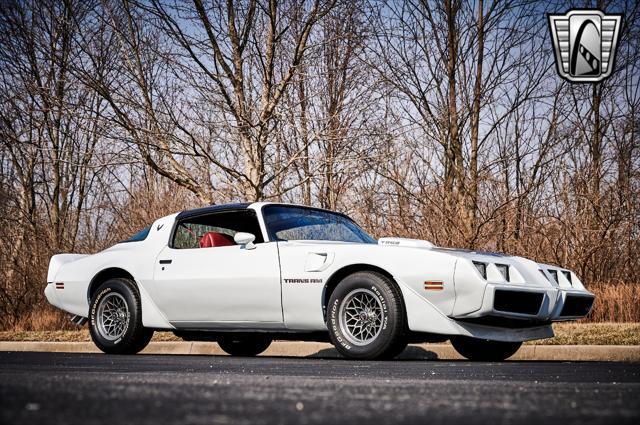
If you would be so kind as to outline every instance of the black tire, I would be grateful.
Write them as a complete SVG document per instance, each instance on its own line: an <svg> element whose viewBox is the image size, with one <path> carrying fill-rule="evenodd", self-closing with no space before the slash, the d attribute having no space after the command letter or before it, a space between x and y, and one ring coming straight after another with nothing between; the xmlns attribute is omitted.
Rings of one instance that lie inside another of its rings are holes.
<svg viewBox="0 0 640 425"><path fill-rule="evenodd" d="M327 316L327 324L331 341L338 351L345 357L357 359L390 359L401 353L406 346L406 317L401 294L395 283L385 276L375 272L367 271L355 273L346 277L340 282L331 295L329 302ZM363 299L372 308L364 307L359 310L357 305L362 305ZM367 333L362 337L363 327ZM359 296L360 303L356 302Z"/></svg>
<svg viewBox="0 0 640 425"><path fill-rule="evenodd" d="M451 343L458 353L470 360L475 361L503 361L514 355L522 345L522 342L507 342L479 339L462 336L456 336L451 338Z"/></svg>
<svg viewBox="0 0 640 425"><path fill-rule="evenodd" d="M244 336L240 337L232 335L228 337L220 338L217 342L221 349L230 355L242 357L253 357L265 351L270 345L272 341L270 338L263 336L252 336L248 337Z"/></svg>
<svg viewBox="0 0 640 425"><path fill-rule="evenodd" d="M140 296L134 283L128 279L116 278L104 282L95 292L90 302L89 327L93 343L102 351L109 354L135 354L145 348L153 336L153 330L143 327ZM120 309L115 313L110 314L110 316L118 315L122 331L114 331L112 335L107 332L108 326L104 323L109 319L102 319L104 310L112 307L114 303L126 304L126 309Z"/></svg>

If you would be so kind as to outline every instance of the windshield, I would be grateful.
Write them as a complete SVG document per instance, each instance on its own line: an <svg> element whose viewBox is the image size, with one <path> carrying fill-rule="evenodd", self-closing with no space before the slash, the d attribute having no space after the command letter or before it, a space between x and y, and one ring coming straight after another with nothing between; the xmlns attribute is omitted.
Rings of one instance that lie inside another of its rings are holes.
<svg viewBox="0 0 640 425"><path fill-rule="evenodd" d="M263 215L270 239L277 241L300 240L309 240L332 241L360 243L375 243L377 242L349 218L340 214L310 208L273 205L263 207Z"/></svg>

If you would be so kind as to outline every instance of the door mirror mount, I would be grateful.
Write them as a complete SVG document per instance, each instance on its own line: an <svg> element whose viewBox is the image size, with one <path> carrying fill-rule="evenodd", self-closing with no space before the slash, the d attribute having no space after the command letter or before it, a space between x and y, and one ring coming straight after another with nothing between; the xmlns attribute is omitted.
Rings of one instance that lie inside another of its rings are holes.
<svg viewBox="0 0 640 425"><path fill-rule="evenodd" d="M234 235L234 241L243 248L249 250L255 249L256 247L254 243L255 237L253 234L244 232L239 232Z"/></svg>

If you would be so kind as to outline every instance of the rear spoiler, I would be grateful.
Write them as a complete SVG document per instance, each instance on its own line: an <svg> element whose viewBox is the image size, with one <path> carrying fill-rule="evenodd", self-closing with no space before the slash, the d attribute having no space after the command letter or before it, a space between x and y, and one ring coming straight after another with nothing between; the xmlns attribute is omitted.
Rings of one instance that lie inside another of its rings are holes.
<svg viewBox="0 0 640 425"><path fill-rule="evenodd" d="M53 282L55 279L55 277L63 265L71 262L76 261L87 256L86 254L59 254L51 257L48 270L47 278L47 282Z"/></svg>

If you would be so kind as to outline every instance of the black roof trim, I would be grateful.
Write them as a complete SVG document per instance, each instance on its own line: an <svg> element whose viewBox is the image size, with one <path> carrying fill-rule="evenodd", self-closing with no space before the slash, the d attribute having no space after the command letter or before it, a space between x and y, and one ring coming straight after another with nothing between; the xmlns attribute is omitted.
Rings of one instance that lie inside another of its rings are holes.
<svg viewBox="0 0 640 425"><path fill-rule="evenodd" d="M310 206L300 204L280 203L275 202L271 203L267 203L263 208L276 207L287 207L313 210L337 215L342 216L350 220L356 222L350 217L344 213L328 209Z"/></svg>
<svg viewBox="0 0 640 425"><path fill-rule="evenodd" d="M205 207L181 212L177 215L176 220L198 216L216 212L238 210L247 209L252 203L231 203L229 204L213 205Z"/></svg>

